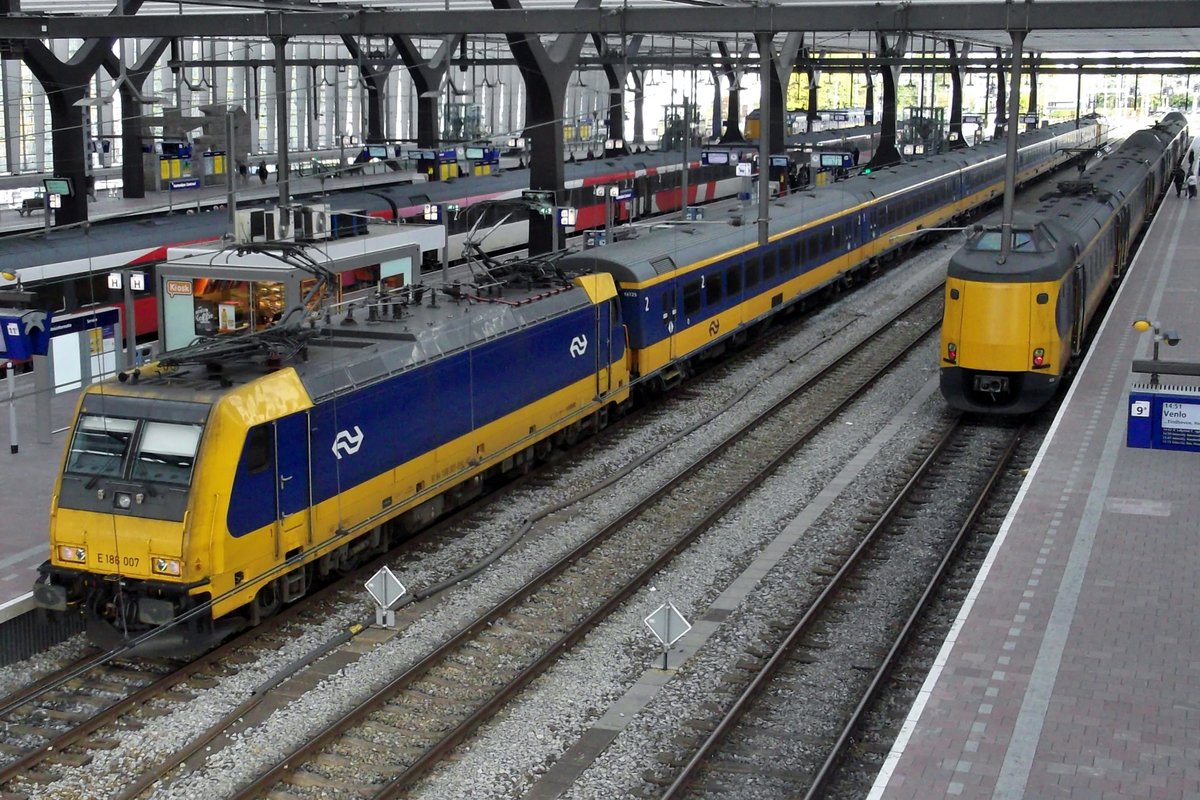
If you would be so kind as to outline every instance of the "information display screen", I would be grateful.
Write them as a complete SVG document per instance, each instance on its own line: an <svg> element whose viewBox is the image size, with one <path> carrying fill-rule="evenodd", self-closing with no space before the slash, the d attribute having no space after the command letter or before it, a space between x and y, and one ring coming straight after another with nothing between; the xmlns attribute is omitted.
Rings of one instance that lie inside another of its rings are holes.
<svg viewBox="0 0 1200 800"><path fill-rule="evenodd" d="M72 196L72 185L70 179L64 178L44 178L43 182L46 193L51 195Z"/></svg>

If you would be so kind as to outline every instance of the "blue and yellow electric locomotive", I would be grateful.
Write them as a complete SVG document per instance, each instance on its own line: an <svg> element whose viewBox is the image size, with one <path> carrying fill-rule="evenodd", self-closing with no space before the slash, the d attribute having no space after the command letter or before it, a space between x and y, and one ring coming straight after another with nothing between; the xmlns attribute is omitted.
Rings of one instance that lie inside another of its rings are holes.
<svg viewBox="0 0 1200 800"><path fill-rule="evenodd" d="M486 477L522 469L559 441L602 426L630 395L625 346L611 277L521 282L527 290L510 287L503 298L472 296L465 288L437 304L390 305L370 324L341 324L312 317L304 325L285 325L246 337L221 338L164 356L163 360L88 389L82 396L51 507L50 555L33 590L38 605L55 610L83 607L92 640L112 647L153 628L175 623L145 651L180 653L200 648L304 595L316 577L347 569L387 547L390 534L418 527L479 493Z"/></svg>
<svg viewBox="0 0 1200 800"><path fill-rule="evenodd" d="M1034 411L1052 398L1084 349L1087 331L1110 288L1119 280L1133 256L1134 245L1155 205L1165 192L1172 171L1186 151L1189 142L1187 121L1180 113L1171 113L1159 124L1131 135L1117 151L1076 181L1060 184L1060 191L1044 198L1033 214L1015 218L1009 255L1001 262L1002 233L997 226L984 226L950 261L945 291L945 307L940 349L940 387L949 405L965 411L1013 414Z"/></svg>

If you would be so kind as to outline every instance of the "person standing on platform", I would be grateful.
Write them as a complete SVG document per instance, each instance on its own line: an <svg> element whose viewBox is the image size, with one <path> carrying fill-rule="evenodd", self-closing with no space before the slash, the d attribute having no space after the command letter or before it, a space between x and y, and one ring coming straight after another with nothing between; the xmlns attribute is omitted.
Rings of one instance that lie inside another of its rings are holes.
<svg viewBox="0 0 1200 800"><path fill-rule="evenodd" d="M1189 148L1188 159L1188 172L1195 172L1195 152Z"/></svg>
<svg viewBox="0 0 1200 800"><path fill-rule="evenodd" d="M1194 199L1197 195L1198 184L1196 175L1189 175L1187 181L1188 199Z"/></svg>
<svg viewBox="0 0 1200 800"><path fill-rule="evenodd" d="M237 171L239 176L240 184L245 185L248 180L248 166L244 160L238 159L237 162Z"/></svg>
<svg viewBox="0 0 1200 800"><path fill-rule="evenodd" d="M257 174L260 179L261 183L265 185L268 176L268 172L265 160L261 160L257 170Z"/></svg>
<svg viewBox="0 0 1200 800"><path fill-rule="evenodd" d="M1184 187L1185 175L1181 165L1178 165L1172 173L1172 181L1173 181L1177 197L1181 196Z"/></svg>

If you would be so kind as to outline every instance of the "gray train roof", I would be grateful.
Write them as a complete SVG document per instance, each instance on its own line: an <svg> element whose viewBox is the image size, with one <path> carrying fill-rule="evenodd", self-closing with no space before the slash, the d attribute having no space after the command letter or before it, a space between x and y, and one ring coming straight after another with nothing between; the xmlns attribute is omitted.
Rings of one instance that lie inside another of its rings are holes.
<svg viewBox="0 0 1200 800"><path fill-rule="evenodd" d="M282 365L293 367L314 402L372 383L530 325L590 305L589 295L582 289L551 277L532 286L523 281L513 281L499 295L457 299L439 292L436 306L431 306L428 292L420 304L405 306L399 319L387 315L369 322L366 307L355 307L353 324L345 323L345 313L326 323L317 316L315 328L307 323L300 329L306 338L307 360L286 361ZM205 363L188 362L161 376L144 369L139 383L154 393L211 403L225 393L275 371L262 356L245 357L218 357L207 360L220 364L220 372L210 372ZM457 282L466 294L480 293L470 285L483 279L460 265L447 272L451 286ZM230 336L222 341L233 344L239 338Z"/></svg>
<svg viewBox="0 0 1200 800"><path fill-rule="evenodd" d="M688 265L714 258L723 253L757 244L757 202L722 201L704 207L705 221L698 223L653 224L635 229L617 229L637 236L567 256L561 263L563 270L574 273L593 271L610 272L621 284L642 283L679 265ZM865 202L911 187L914 183L958 170L969 164L1004 156L1004 143L998 143L915 160L811 190L772 199L770 206L770 235L776 235L822 218L838 214ZM1021 134L1020 146L1047 140L1075 127L1072 122Z"/></svg>
<svg viewBox="0 0 1200 800"><path fill-rule="evenodd" d="M1003 263L999 263L995 229L999 222L998 214L992 215L984 222L985 232L975 234L950 260L948 270L949 277L994 282L1018 278L1023 281L1050 281L1060 276L1066 265L1074 264L1077 248L1082 249L1103 227L1126 198L1140 189L1148 164L1157 159L1170 141L1187 123L1181 114L1170 114L1156 127L1138 131L1126 138L1119 149L1091 167L1078 180L1064 181L1057 191L1042 195L1033 207L1014 214L1013 223L1015 231L1031 233L1033 250L1027 253L1017 252ZM979 247L985 236L989 245L985 248Z"/></svg>

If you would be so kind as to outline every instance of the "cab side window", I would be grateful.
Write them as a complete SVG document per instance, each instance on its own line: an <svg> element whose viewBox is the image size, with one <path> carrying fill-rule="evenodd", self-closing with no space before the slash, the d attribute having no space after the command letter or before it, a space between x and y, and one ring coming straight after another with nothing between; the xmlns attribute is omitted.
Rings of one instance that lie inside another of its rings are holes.
<svg viewBox="0 0 1200 800"><path fill-rule="evenodd" d="M271 460L271 428L269 424L264 424L250 430L243 453L243 462L248 473L253 474L259 473L267 469Z"/></svg>

